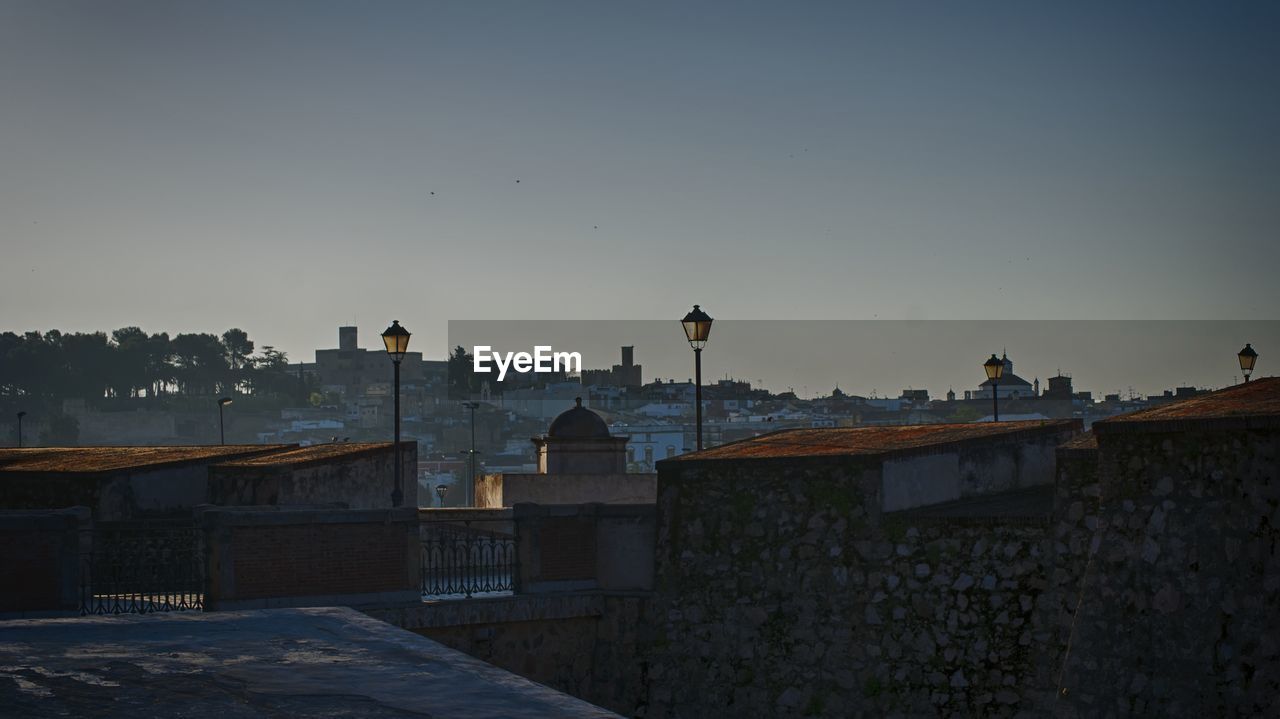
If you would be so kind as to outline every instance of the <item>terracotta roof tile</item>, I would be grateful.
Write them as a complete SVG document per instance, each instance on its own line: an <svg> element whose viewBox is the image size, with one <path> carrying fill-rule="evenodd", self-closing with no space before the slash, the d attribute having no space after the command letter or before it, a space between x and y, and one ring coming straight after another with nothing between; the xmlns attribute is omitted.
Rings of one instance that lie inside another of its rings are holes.
<svg viewBox="0 0 1280 719"><path fill-rule="evenodd" d="M1095 430L1105 434L1118 431L1156 431L1182 429L1191 424L1197 424L1244 428L1270 426L1280 426L1280 377L1266 377L1220 390L1151 408L1113 417L1093 423Z"/></svg>
<svg viewBox="0 0 1280 719"><path fill-rule="evenodd" d="M291 448L295 445L214 445L206 446L104 447L34 448L14 449L0 449L0 475L18 473L64 473L95 474L132 469L157 467L256 455Z"/></svg>
<svg viewBox="0 0 1280 719"><path fill-rule="evenodd" d="M365 454L372 454L393 449L394 444L390 442L370 443L351 443L343 442L321 444L294 448L284 451L244 458L217 464L219 468L226 467L253 468L297 466L327 461L338 458L349 458Z"/></svg>
<svg viewBox="0 0 1280 719"><path fill-rule="evenodd" d="M943 424L783 430L662 461L683 463L688 461L885 455L902 453L992 438L1006 438L1064 431L1081 426L1078 419L989 423Z"/></svg>
<svg viewBox="0 0 1280 719"><path fill-rule="evenodd" d="M1059 450L1073 451L1078 450L1096 450L1098 446L1096 436L1092 431L1088 431L1081 434L1058 446Z"/></svg>

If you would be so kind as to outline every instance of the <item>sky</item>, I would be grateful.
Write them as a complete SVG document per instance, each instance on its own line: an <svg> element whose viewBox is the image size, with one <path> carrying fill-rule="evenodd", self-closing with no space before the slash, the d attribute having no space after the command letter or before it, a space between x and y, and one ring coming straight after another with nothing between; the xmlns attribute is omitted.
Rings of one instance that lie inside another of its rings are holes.
<svg viewBox="0 0 1280 719"><path fill-rule="evenodd" d="M1268 2L995 3L849 2L81 2L0 0L0 330L90 331L137 325L153 332L213 331L236 327L300 360L336 343L336 326L357 323L365 346L394 318L415 333L414 348L442 358L450 319L678 319L696 301L719 319L1273 320L1280 296L1274 274L1280 254L1280 4Z"/></svg>

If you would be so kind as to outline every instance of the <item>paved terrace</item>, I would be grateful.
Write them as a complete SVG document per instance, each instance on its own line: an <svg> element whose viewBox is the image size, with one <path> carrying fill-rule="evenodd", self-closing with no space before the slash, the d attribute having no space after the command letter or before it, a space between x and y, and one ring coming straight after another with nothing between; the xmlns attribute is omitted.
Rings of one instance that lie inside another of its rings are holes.
<svg viewBox="0 0 1280 719"><path fill-rule="evenodd" d="M215 717L225 719L260 717L456 717L460 718L617 717L613 713L489 665L430 640L342 607L62 619L22 620L0 623L0 715L28 717Z"/></svg>

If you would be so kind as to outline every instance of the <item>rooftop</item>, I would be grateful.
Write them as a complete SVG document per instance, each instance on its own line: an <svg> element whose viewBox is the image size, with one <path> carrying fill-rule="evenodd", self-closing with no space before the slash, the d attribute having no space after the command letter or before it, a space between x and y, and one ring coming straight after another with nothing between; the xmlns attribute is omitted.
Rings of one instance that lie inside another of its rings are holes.
<svg viewBox="0 0 1280 719"><path fill-rule="evenodd" d="M1098 421L1092 426L1101 433L1187 429L1189 424L1197 424L1206 427L1243 429L1269 427L1280 427L1280 377L1265 377L1217 391Z"/></svg>
<svg viewBox="0 0 1280 719"><path fill-rule="evenodd" d="M297 467L317 463L322 463L341 458L345 459L391 451L395 448L393 442L361 443L335 442L301 447L297 447L255 456L240 458L218 464L219 467L263 468L268 467Z"/></svg>
<svg viewBox="0 0 1280 719"><path fill-rule="evenodd" d="M708 460L891 455L991 439L1013 439L1060 432L1080 427L1079 420L1048 420L1044 421L886 426L847 428L791 429L778 431L665 460L663 462L683 462Z"/></svg>
<svg viewBox="0 0 1280 719"><path fill-rule="evenodd" d="M427 639L343 607L204 613L185 613L0 621L0 703L7 715L30 717L81 716L109 717L179 716L239 719L286 716L313 719L336 717L499 717L517 719L528 717L617 717L613 713L515 675Z"/></svg>
<svg viewBox="0 0 1280 719"><path fill-rule="evenodd" d="M54 473L95 474L141 468L155 468L193 463L215 461L221 458L239 458L290 449L297 445L213 445L209 446L101 447L77 447L0 449L0 474L25 473Z"/></svg>
<svg viewBox="0 0 1280 719"><path fill-rule="evenodd" d="M1098 446L1096 435L1091 431L1087 431L1058 446L1058 450L1069 451L1083 451L1096 450Z"/></svg>

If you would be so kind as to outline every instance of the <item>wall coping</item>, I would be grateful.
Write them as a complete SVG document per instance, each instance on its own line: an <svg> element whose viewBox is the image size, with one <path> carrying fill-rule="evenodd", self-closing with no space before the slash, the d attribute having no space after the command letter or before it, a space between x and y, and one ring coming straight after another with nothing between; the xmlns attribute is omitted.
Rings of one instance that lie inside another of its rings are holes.
<svg viewBox="0 0 1280 719"><path fill-rule="evenodd" d="M1198 431L1215 432L1259 430L1280 430L1280 416L1271 415L1185 419L1149 420L1128 420L1117 422L1101 420L1093 424L1093 431L1099 438L1120 435L1193 432Z"/></svg>
<svg viewBox="0 0 1280 719"><path fill-rule="evenodd" d="M0 528L5 530L60 529L79 526L90 521L92 515L89 507L76 506L61 509L45 510L0 510Z"/></svg>
<svg viewBox="0 0 1280 719"><path fill-rule="evenodd" d="M302 509L290 507L220 507L202 504L194 509L195 521L205 528L232 526L268 526L314 524L363 523L417 523L419 510L414 507L354 510L342 508L318 508Z"/></svg>
<svg viewBox="0 0 1280 719"><path fill-rule="evenodd" d="M515 520L528 519L577 517L588 518L639 518L656 517L656 504L609 504L603 503L557 504L517 503L511 509Z"/></svg>
<svg viewBox="0 0 1280 719"><path fill-rule="evenodd" d="M652 598L652 592L625 592L581 591L576 592L530 595L511 594L503 596L421 601L408 604L360 607L359 610L372 617L406 629L422 629L500 623L598 617L604 615L604 598L609 597Z"/></svg>
<svg viewBox="0 0 1280 719"><path fill-rule="evenodd" d="M418 516L421 521L430 522L498 521L506 521L511 520L513 515L511 507L491 508L459 507L447 507L443 508L433 507L419 507Z"/></svg>

